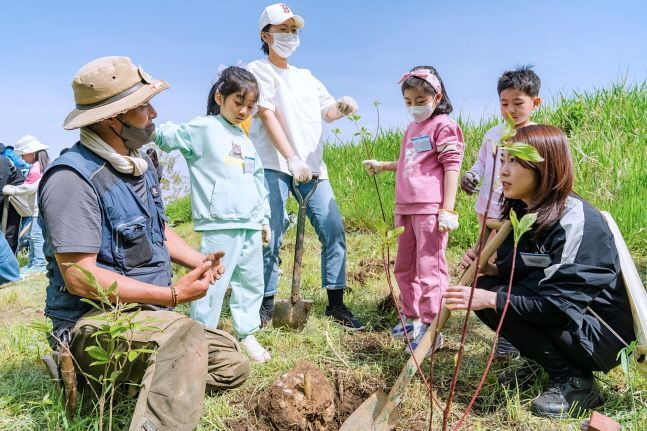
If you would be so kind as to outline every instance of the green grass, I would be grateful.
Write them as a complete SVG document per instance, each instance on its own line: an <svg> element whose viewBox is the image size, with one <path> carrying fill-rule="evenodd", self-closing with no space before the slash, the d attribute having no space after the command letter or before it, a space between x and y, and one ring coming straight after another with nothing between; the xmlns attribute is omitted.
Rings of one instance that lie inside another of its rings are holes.
<svg viewBox="0 0 647 431"><path fill-rule="evenodd" d="M316 308L303 332L298 333L272 329L261 332L258 339L272 350L273 358L268 364L253 366L252 376L242 387L218 396L207 396L200 431L224 430L228 419L243 421L252 430L257 419L250 409L259 393L299 360L308 359L316 363L333 383L342 381L347 396L363 399L379 388L389 390L406 359L402 344L391 339L387 329L395 322L395 316L381 316L375 312L375 301L386 294L387 288L378 269L377 238L361 232L351 232L348 236L349 305L368 323L369 332L350 335L324 317L325 294L320 287L318 242L312 230L308 227L304 257L303 296L316 300ZM38 358L48 349L43 335L27 326L34 320L44 320L43 313L45 278L39 277L0 289L0 416L0 430L64 430L62 409ZM526 390L504 390L489 378L468 422L472 429L493 430L578 430L580 421L576 419L551 421L531 416L528 403L541 391L539 383ZM601 375L603 390L608 400L602 412L619 421L629 429L645 429L647 415L647 381L635 375L631 379L635 391L632 395L623 374L617 369L608 375ZM491 341L491 332L473 317L454 410L458 414L462 412L480 376ZM449 386L454 358L458 348L459 326L463 315L459 313L451 319L445 331L445 348L436 356L434 387L440 399L444 399ZM399 430L426 430L428 403L424 388L419 379L413 379L400 410ZM293 247L294 229L288 233L284 251L283 273L290 274ZM132 402L125 401L120 405L117 429L126 429ZM188 223L177 227L177 231L195 245L200 241ZM289 278L283 277L280 283L279 297L288 297ZM73 429L89 429L93 417L82 417ZM495 363L492 374L515 364ZM231 329L228 313L224 312L223 327ZM458 257L458 249L451 249L450 258L454 263ZM632 411L631 397L635 400L637 411ZM440 412L436 409L435 420L440 420Z"/></svg>
<svg viewBox="0 0 647 431"><path fill-rule="evenodd" d="M218 396L207 396L200 431L225 430L229 420L235 419L251 430L258 421L251 409L259 393L300 359L309 359L318 364L337 389L343 385L347 397L365 398L377 389L389 389L406 359L401 344L391 339L387 329L395 323L395 316L382 316L375 312L375 302L386 294L387 288L379 268L378 241L371 233L379 212L371 181L359 163L367 156L358 145L328 145L325 154L335 192L347 227L349 305L368 323L368 333L347 334L323 316L326 294L320 287L318 242L312 230L308 228L304 255L303 296L316 300L316 308L303 332L297 333L270 329L259 334L260 341L271 349L274 358L268 364L253 366L252 375L242 387ZM540 110L533 120L557 125L568 132L575 160L577 176L576 190L600 208L611 210L626 238L643 279L647 273L647 247L645 229L647 178L645 167L647 87L643 85L626 88L621 85L589 94L579 94ZM59 401L38 358L49 350L43 335L28 326L33 320L44 321L45 278L38 277L0 288L0 431L35 430L93 429L94 416L81 416L68 424ZM489 377L464 430L579 430L580 419L551 421L531 416L528 403L541 391L540 382L525 390L504 390ZM617 369L606 375L598 375L607 401L601 412L621 422L627 430L647 430L647 380L632 372L633 394L624 375ZM453 411L462 413L482 371L493 333L473 317ZM462 314L456 313L444 331L447 346L436 356L434 386L440 399L444 400L449 386ZM400 412L399 430L426 430L428 403L424 388L418 378L408 388ZM457 207L461 215L461 228L451 235L448 258L453 268L464 248L475 242L477 230L472 198L460 192ZM476 125L463 125L467 146L464 170L471 166L484 132L497 122L493 119ZM382 135L373 149L372 157L385 160L398 158L401 135L399 131L388 131ZM392 173L377 177L388 212L392 214L394 179ZM190 221L190 200L184 198L167 207L171 220ZM291 273L294 231L289 231L283 251L285 275ZM127 429L132 400L119 403L116 429ZM186 222L175 228L192 245L199 244L199 237ZM286 299L289 289L289 277L282 277L278 296ZM495 363L491 375L514 364ZM232 328L227 310L223 314L223 327ZM435 429L439 429L440 411L434 411ZM185 272L176 267L176 277Z"/></svg>

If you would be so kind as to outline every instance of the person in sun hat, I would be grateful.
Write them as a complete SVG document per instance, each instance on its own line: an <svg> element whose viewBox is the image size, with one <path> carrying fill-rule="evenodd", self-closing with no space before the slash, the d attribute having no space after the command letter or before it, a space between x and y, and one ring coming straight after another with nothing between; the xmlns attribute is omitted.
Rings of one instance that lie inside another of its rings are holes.
<svg viewBox="0 0 647 431"><path fill-rule="evenodd" d="M8 199L20 216L24 217L23 221L28 231L29 255L28 264L21 269L21 277L25 278L31 275L44 273L46 261L43 252L43 238L41 230L37 222L38 209L36 201L36 192L43 173L49 163L48 147L32 135L25 135L18 140L15 147L15 153L31 165L26 180L20 185L7 185L2 188L2 192Z"/></svg>
<svg viewBox="0 0 647 431"><path fill-rule="evenodd" d="M90 364L95 360L87 354L86 347L96 344L95 332L102 323L102 314L82 299L95 297L95 289L80 269L90 272L104 288L117 283L115 295L120 302L140 304L136 320L149 329L132 330L127 337L131 341L155 350L155 354L142 356L132 363L123 380L136 382L141 388L129 430L193 430L199 422L205 389L214 391L236 387L244 382L249 373L249 365L235 339L223 331L206 329L188 317L173 311L175 306L204 296L211 283L225 271L220 263L223 253L217 252L205 256L191 248L167 226L158 179L150 159L138 150L152 140L156 112L149 100L170 86L165 81L154 79L127 57L103 57L88 63L79 70L72 83L76 107L64 120L64 128L70 130L80 128L80 140L48 167L40 183L39 192L40 222L43 229L48 280L45 314L52 320L53 326L50 342L70 339L70 348L78 369L84 373L95 374L102 371ZM172 262L192 270L172 285ZM124 334L124 349L128 344Z"/></svg>
<svg viewBox="0 0 647 431"><path fill-rule="evenodd" d="M254 75L258 83L260 92L249 135L256 148L264 167L271 209L271 242L264 252L264 276L265 290L260 316L264 326L272 320L275 296L278 286L280 253L285 223L285 208L289 193L296 186L304 196L314 187L313 173L319 174L317 188L308 202L307 215L316 232L321 243L322 286L327 290L328 304L325 314L351 331L363 330L365 326L344 304L343 297L346 286L346 248L344 227L329 179L326 165L323 160L322 121L331 122L358 111L357 103L347 95L335 100L320 81L308 70L289 65L288 60L300 44L298 31L306 25L304 19L281 2L266 7L261 14L258 25L263 53L268 57L249 63L248 68Z"/></svg>

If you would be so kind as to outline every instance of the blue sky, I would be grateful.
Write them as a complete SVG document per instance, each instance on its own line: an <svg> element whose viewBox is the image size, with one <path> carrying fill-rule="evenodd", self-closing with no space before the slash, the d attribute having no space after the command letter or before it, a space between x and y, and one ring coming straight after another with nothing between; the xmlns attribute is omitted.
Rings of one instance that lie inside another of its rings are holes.
<svg viewBox="0 0 647 431"><path fill-rule="evenodd" d="M366 126L376 125L372 101L381 100L382 127L405 127L408 121L396 81L402 73L418 64L431 64L439 70L457 114L474 119L498 114L496 80L503 71L519 64L532 63L542 80L542 96L547 102L559 94L605 86L625 75L631 83L646 80L647 5L640 1L397 1L325 1L294 1L287 3L306 20L300 47L290 60L294 65L311 69L335 97L351 94L359 103ZM34 134L52 148L52 155L75 142L79 133L63 131L62 121L74 105L70 83L77 70L88 61L105 55L127 55L154 76L171 82L172 88L153 99L160 123L167 120L182 122L204 113L207 94L220 64L230 65L240 60L248 62L260 57L257 21L266 1L163 0L153 1L27 1L3 1L0 39L4 47L0 65L0 142L12 144L23 134ZM350 135L349 120L340 120L336 125Z"/></svg>

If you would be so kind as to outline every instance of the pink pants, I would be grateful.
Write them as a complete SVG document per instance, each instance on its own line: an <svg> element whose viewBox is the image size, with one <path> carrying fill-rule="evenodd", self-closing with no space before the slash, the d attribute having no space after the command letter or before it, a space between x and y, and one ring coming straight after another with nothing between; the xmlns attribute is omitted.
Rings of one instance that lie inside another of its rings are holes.
<svg viewBox="0 0 647 431"><path fill-rule="evenodd" d="M445 253L449 234L438 231L437 214L405 215L395 214L395 226L402 226L406 229L398 238L398 247L394 270L395 277L400 290L400 299L402 306L402 313L406 316L412 318L420 318L425 323L431 323L440 310L442 296L448 285L448 270Z"/></svg>

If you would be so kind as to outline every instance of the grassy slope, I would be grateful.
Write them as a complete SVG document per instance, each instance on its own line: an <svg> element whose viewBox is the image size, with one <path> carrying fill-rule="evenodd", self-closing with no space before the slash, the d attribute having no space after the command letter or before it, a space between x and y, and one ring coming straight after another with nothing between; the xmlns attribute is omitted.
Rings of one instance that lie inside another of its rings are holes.
<svg viewBox="0 0 647 431"><path fill-rule="evenodd" d="M343 386L347 397L365 397L377 388L389 388L406 358L400 344L391 340L386 330L394 321L393 316L378 316L374 309L375 301L386 293L386 286L380 276L376 239L367 233L379 211L370 184L358 164L365 156L359 147L329 147L326 154L335 188L348 230L349 303L369 323L370 333L348 335L322 316L326 297L320 288L318 246L315 235L308 230L303 276L304 296L317 300L317 309L303 332L297 334L268 329L259 335L260 340L272 349L274 358L268 365L254 365L252 377L243 387L217 397L207 397L200 430L226 429L225 419L238 418L254 430L255 417L249 408L258 393L298 360L305 358L312 360L339 386ZM618 87L591 95L583 95L559 102L559 108L539 111L535 121L556 124L569 132L577 165L579 192L602 208L611 210L626 236L643 275L647 250L644 221L647 180L644 167L647 130L643 116L647 109L647 89L643 86L626 91ZM7 286L0 290L0 430L66 430L59 403L38 358L48 349L43 336L26 326L34 319L42 320L45 280L41 277ZM579 430L579 420L549 421L530 416L528 403L540 390L538 385L524 391L505 391L489 379L469 422L472 429L513 430ZM624 376L618 369L601 377L603 389L608 399L603 412L622 422L629 429L647 429L646 380L634 375L631 379L636 410L632 412L632 396ZM461 412L479 377L491 339L491 332L473 319L454 411ZM421 383L416 379L408 389L401 411L400 430L425 430L428 405ZM452 318L446 331L446 347L437 357L434 384L441 399L447 393L457 341L459 318ZM462 215L460 230L452 235L449 252L450 262L455 262L462 250L473 242L476 234L473 200L460 193L458 208ZM468 147L465 165L470 166L482 135L494 122L464 128ZM387 133L375 148L375 158L388 159L398 157L399 133ZM393 205L393 177L380 176L380 185L388 207ZM294 231L290 231L284 248L284 273L290 274ZM187 223L177 230L193 244L198 244L198 237ZM78 421L68 429L90 429L92 417ZM129 414L123 413L116 419L117 430L126 427ZM281 280L280 296L287 297L289 277ZM119 411L127 412L132 403L124 402ZM229 318L224 315L224 326L229 327ZM507 365L495 364L495 372ZM440 416L436 409L435 420Z"/></svg>

